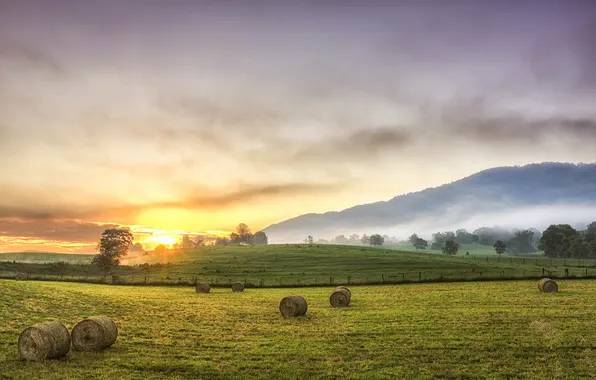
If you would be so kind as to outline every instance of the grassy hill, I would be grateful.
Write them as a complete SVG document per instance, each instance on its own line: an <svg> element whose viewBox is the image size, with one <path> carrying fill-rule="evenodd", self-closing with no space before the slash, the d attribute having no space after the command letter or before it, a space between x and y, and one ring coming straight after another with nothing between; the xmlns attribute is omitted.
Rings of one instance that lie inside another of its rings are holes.
<svg viewBox="0 0 596 380"><path fill-rule="evenodd" d="M555 277L563 277L567 268L569 276L596 276L596 262L592 260L553 260L542 257L519 257L505 256L499 259L495 254L448 257L434 252L411 252L392 249L351 246L323 245L269 245L258 246L205 247L194 251L156 256L140 256L129 259L128 264L117 269L114 274L119 276L119 282L129 283L192 283L197 280L206 281L214 285L225 285L235 281L240 281L259 286L317 285L335 283L365 284L416 281L450 280L463 279L468 280L494 278L533 278L543 276L543 268ZM14 277L17 272L30 273L33 279L99 280L100 276L89 266L78 263L67 265L52 263L22 263L0 262L0 276Z"/></svg>
<svg viewBox="0 0 596 380"><path fill-rule="evenodd" d="M592 327L596 316L596 281L560 281L558 294L539 293L535 281L426 284L351 287L352 301L348 308L331 308L329 302L330 288L284 289L247 289L242 293L234 293L227 289L214 289L208 294L196 294L192 288L168 287L135 287L47 282L21 282L0 280L0 379L65 379L69 378L108 379L222 379L297 378L440 379L521 378L527 379L592 378L596 368L596 330ZM119 338L112 347L100 353L69 352L65 360L51 360L44 363L23 362L18 356L16 346L20 331L33 324L53 320L61 321L70 330L79 320L91 315L111 316L119 328ZM279 301L287 295L302 295L308 303L308 311L304 317L283 319L278 310Z"/></svg>

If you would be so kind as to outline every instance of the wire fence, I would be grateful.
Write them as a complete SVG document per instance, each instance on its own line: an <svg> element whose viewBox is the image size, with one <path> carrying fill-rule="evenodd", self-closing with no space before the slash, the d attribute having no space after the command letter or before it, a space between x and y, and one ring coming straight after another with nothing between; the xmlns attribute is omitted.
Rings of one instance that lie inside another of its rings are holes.
<svg viewBox="0 0 596 380"><path fill-rule="evenodd" d="M0 270L0 278L27 281L55 281L138 286L194 286L200 282L207 282L213 287L231 287L234 282L241 282L248 288L274 288L352 285L368 285L414 283L510 280L539 279L545 277L556 279L596 279L596 267L547 268L543 267L526 269L512 268L476 269L436 271L387 271L386 273L362 275L320 276L282 276L275 278L255 278L194 276L122 275L103 276L99 275L75 275L45 274Z"/></svg>

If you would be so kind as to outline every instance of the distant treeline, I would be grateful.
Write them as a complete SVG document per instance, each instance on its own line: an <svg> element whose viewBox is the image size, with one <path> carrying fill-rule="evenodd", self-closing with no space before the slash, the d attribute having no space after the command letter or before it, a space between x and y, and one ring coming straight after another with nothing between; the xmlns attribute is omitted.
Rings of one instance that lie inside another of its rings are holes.
<svg viewBox="0 0 596 380"><path fill-rule="evenodd" d="M417 249L425 249L440 250L449 255L457 254L461 244L474 244L494 247L496 253L521 254L543 251L546 257L577 258L596 258L596 222L592 222L583 229L576 229L568 224L553 224L543 231L534 228L509 230L501 227L480 227L472 232L462 229L434 233L430 242L420 237L415 233L411 235L407 241L386 235L382 235L382 244L410 244ZM355 233L347 237L340 235L330 240L320 239L315 242L321 244L370 244L370 238L366 234L361 237Z"/></svg>

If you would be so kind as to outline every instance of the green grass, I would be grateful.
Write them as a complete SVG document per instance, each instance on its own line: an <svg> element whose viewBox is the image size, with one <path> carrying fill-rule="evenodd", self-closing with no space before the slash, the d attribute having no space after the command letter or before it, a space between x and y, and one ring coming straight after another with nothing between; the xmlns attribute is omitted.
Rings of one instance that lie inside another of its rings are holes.
<svg viewBox="0 0 596 380"><path fill-rule="evenodd" d="M0 261L15 261L23 263L41 263L64 262L75 264L86 264L91 262L93 255L85 254L70 254L46 252L13 252L9 253L0 253Z"/></svg>
<svg viewBox="0 0 596 380"><path fill-rule="evenodd" d="M0 280L0 378L17 379L113 379L117 378L136 379L241 379L262 378L391 379L532 378L541 379L593 377L596 370L596 280L560 280L558 294L540 294L535 281L422 284L352 287L351 307L335 309L330 307L328 299L331 288L273 289L248 289L243 293L233 293L228 289L212 289L211 294L196 294L192 288L168 287L134 287L67 283ZM101 353L70 352L64 360L52 360L41 363L24 362L18 356L16 342L21 331L34 323L60 320L70 329L81 319L93 315L112 316L121 333L114 346ZM283 319L277 308L282 297L296 294L304 296L309 307L306 317Z"/></svg>
<svg viewBox="0 0 596 380"><path fill-rule="evenodd" d="M207 247L190 252L173 254L165 257L145 256L140 259L156 265L138 266L123 266L115 271L123 283L144 283L146 278L149 283L192 283L195 279L221 285L236 281L243 281L260 286L287 286L338 283L388 283L392 282L450 280L459 279L470 280L492 278L533 278L542 276L542 269L546 268L555 277L563 277L567 268L570 276L596 276L596 264L595 260L551 259L540 257L514 257L507 255L499 259L497 255L487 256L464 255L460 254L453 258L433 253L401 251L390 249L350 246L316 245L271 245L259 246ZM0 276L13 277L17 271L31 273L33 277L43 279L87 280L99 281L100 276L85 265L0 263ZM154 264L160 260L171 264Z"/></svg>

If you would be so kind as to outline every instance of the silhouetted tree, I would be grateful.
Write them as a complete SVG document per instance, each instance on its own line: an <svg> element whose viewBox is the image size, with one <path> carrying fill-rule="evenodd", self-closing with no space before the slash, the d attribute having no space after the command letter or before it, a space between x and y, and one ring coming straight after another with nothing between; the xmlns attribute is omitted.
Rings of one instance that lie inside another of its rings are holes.
<svg viewBox="0 0 596 380"><path fill-rule="evenodd" d="M222 246L226 246L230 244L230 239L226 237L217 237L215 241L215 245Z"/></svg>
<svg viewBox="0 0 596 380"><path fill-rule="evenodd" d="M312 235L310 235L307 237L307 241L309 245L313 245L314 241L314 239Z"/></svg>
<svg viewBox="0 0 596 380"><path fill-rule="evenodd" d="M102 234L97 248L100 252L92 259L92 264L97 265L104 274L108 274L111 270L119 265L121 257L126 256L134 238L133 234L127 229L106 229Z"/></svg>
<svg viewBox="0 0 596 380"><path fill-rule="evenodd" d="M333 241L335 244L348 244L348 240L344 235L340 235L336 237L335 238Z"/></svg>
<svg viewBox="0 0 596 380"><path fill-rule="evenodd" d="M239 236L240 242L247 244L251 244L253 236L249 227L244 223L240 223L236 228L236 234Z"/></svg>
<svg viewBox="0 0 596 380"><path fill-rule="evenodd" d="M229 241L231 245L232 244L236 245L241 243L242 242L243 242L242 238L238 233L234 232L232 232L229 237Z"/></svg>

